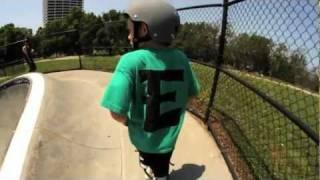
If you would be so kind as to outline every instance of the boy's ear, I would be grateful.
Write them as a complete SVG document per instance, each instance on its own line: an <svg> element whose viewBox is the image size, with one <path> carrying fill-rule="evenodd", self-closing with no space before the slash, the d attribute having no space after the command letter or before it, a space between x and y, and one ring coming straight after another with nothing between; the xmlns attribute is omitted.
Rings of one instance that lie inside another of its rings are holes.
<svg viewBox="0 0 320 180"><path fill-rule="evenodd" d="M141 33L140 31L142 37L146 36L147 35L149 30L148 31L148 26L144 23L141 24L141 30L140 28Z"/></svg>

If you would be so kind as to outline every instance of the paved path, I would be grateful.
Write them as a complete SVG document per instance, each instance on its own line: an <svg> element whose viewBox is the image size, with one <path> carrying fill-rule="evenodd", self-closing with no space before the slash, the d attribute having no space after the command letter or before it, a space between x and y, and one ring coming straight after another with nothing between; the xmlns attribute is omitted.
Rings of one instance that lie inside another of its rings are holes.
<svg viewBox="0 0 320 180"><path fill-rule="evenodd" d="M102 179L119 180L139 180L143 179L143 173L138 164L138 155L134 148L130 143L128 137L127 128L112 120L109 116L106 110L99 106L99 102L105 87L113 74L93 71L68 71L64 72L47 74L45 81L45 95L36 129L33 136L27 163L24 169L24 179L41 180L98 180ZM185 122L176 147L172 160L173 165L171 168L171 180L193 180L197 179L212 180L227 180L232 179L231 175L221 154L216 144L203 125L191 114L187 113Z"/></svg>

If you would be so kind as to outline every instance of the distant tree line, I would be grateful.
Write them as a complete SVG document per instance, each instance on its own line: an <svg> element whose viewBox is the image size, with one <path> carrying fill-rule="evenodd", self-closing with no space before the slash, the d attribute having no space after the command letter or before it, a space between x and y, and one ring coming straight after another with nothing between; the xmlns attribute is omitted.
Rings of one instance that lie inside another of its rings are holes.
<svg viewBox="0 0 320 180"><path fill-rule="evenodd" d="M226 42L227 40L224 56L224 64L238 70L245 71L255 72L265 76L269 76L275 78L315 91L319 91L319 78L316 72L318 67L312 66L307 67L308 63L302 49L291 50L283 43L276 43L271 39L254 34L237 34L232 31L232 27L230 25L226 34ZM218 55L220 26L206 23L202 23L186 23L180 28L180 32L175 43L176 46L184 50L190 57L210 63L214 63L217 59Z"/></svg>
<svg viewBox="0 0 320 180"><path fill-rule="evenodd" d="M35 51L35 56L42 57L47 57L55 54L72 55L81 53L92 54L95 48L108 50L112 49L113 53L120 53L124 47L128 47L126 23L121 15L122 13L115 10L112 10L99 16L97 16L92 13L85 13L80 9L74 8L71 13L64 18L49 22L44 27L40 27L32 37L32 30L30 29L16 27L12 24L10 24L0 27L0 61L6 61L6 62L14 60L21 56L21 48L23 43L22 40L27 37L31 37L32 41L32 46ZM10 44L12 42L16 42L18 43ZM8 45L10 46L3 47L3 46Z"/></svg>
<svg viewBox="0 0 320 180"><path fill-rule="evenodd" d="M1 27L0 28L0 63L5 61L8 62L16 60L22 57L22 53L21 49L22 47L23 39L28 36L32 36L32 31L31 29L16 27L15 28L14 24L8 24ZM16 43L11 43L13 42L18 42ZM10 46L5 46L5 45L9 45Z"/></svg>
<svg viewBox="0 0 320 180"><path fill-rule="evenodd" d="M61 19L47 23L44 28L40 27L33 37L32 30L25 28L19 28L11 24L0 27L0 63L4 61L8 62L17 59L21 54L21 42L4 48L1 47L9 43L17 41L32 36L32 43L35 50L35 55L41 57L47 57L57 53L65 55L86 54L92 54L97 49L109 50L116 54L123 52L124 47L128 47L126 22L120 12L115 10L111 10L98 17L92 13L86 13L78 9L73 9L69 15ZM271 39L254 34L236 34L230 25L225 36L227 41L224 57L224 64L236 69L244 71L250 71L269 76L294 84L316 91L319 89L319 82L316 72L316 67L307 67L307 62L306 57L301 49L291 50L283 43L276 43ZM218 55L218 51L220 27L216 24L202 23L186 23L182 25L180 29L174 45L182 50L192 58L211 63L215 62Z"/></svg>
<svg viewBox="0 0 320 180"><path fill-rule="evenodd" d="M73 9L69 15L62 19L50 22L43 28L39 28L34 38L34 42L36 42L36 50L43 56L49 56L55 53L60 53L68 55L73 54L84 53L88 54L92 53L95 47L100 48L102 47L116 49L117 53L119 49L118 47L124 47L129 46L126 37L127 36L126 23L120 13L115 10L111 10L101 16L97 16L92 13L86 13L78 9Z"/></svg>

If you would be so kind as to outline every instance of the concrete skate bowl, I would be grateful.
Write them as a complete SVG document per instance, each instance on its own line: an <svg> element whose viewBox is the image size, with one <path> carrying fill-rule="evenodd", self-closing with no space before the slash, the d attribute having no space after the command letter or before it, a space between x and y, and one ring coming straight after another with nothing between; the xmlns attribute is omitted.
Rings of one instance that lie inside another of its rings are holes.
<svg viewBox="0 0 320 180"><path fill-rule="evenodd" d="M16 78L0 85L0 157L0 179L18 179L16 177L22 169L30 140L40 107L41 98L42 98L43 85L40 74L31 74L22 76Z"/></svg>
<svg viewBox="0 0 320 180"><path fill-rule="evenodd" d="M25 106L26 99L28 98L28 94L30 86L29 80L25 78L22 78L11 81L0 86L0 116L1 114L0 123L0 168L2 164L10 143L13 137L18 124L20 118Z"/></svg>
<svg viewBox="0 0 320 180"><path fill-rule="evenodd" d="M84 72L71 77L66 71L62 73L43 74L35 73L27 74L1 86L1 97L0 101L1 107L1 128L5 130L1 132L1 160L0 179L61 179L65 178L70 179L77 179L81 178L90 179L97 179L94 174L99 174L99 166L103 167L103 170L110 171L115 170L102 162L110 162L111 157L106 157L107 151L120 147L118 143L113 143L114 138L110 136L114 131L107 129L109 123L104 123L106 120L106 112L99 105L99 101L100 97L108 79L104 73L88 73ZM87 79L81 79L81 76L86 76ZM99 82L99 79L103 79L104 83ZM16 83L21 81L25 83Z"/></svg>
<svg viewBox="0 0 320 180"><path fill-rule="evenodd" d="M66 180L86 179L91 180L109 179L136 180L143 179L144 175L138 163L138 155L135 149L131 144L128 137L127 127L123 126L112 119L104 108L100 107L99 103L104 90L113 74L103 72L80 70L45 74L33 73L22 76L11 82L11 86L7 85L2 87L1 93L8 97L0 99L1 107L7 107L7 111L1 109L1 121L3 120L2 111L12 115L9 120L15 122L6 132L13 134L11 140L6 139L7 150L2 152L3 162L0 171L0 179L16 180L20 179L33 180ZM171 167L171 179L233 179L217 146L208 132L188 112L172 160L174 166ZM1 141L8 135L1 135ZM9 97L13 98L10 102L15 104L9 104ZM11 113L12 109L18 111ZM13 82L26 82L24 83L12 83ZM7 126L8 123L1 123Z"/></svg>

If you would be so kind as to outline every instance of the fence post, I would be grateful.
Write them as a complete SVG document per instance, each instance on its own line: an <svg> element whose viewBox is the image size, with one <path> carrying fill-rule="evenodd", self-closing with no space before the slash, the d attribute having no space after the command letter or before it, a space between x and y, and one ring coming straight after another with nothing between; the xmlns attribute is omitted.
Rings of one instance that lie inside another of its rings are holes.
<svg viewBox="0 0 320 180"><path fill-rule="evenodd" d="M214 77L214 81L212 85L211 93L205 116L205 121L208 122L210 114L211 114L211 108L213 104L216 93L218 83L220 72L220 68L223 63L224 50L225 46L225 39L227 27L228 6L228 0L224 0L223 3L223 13L221 29L221 33L219 39L219 48L216 66L215 76Z"/></svg>
<svg viewBox="0 0 320 180"><path fill-rule="evenodd" d="M81 70L83 69L82 62L82 57L81 59L82 51L82 45L80 41L81 29L82 26L80 25L82 25L81 22L82 17L80 17L78 27L76 27L76 31L78 40L77 41L77 45L76 47L79 60L79 69Z"/></svg>
<svg viewBox="0 0 320 180"><path fill-rule="evenodd" d="M78 30L76 32L78 36L77 48L76 46L77 49L79 62L79 69L82 70L83 69L82 62L82 57L81 59L82 51L82 45L80 41L80 28L78 28Z"/></svg>

